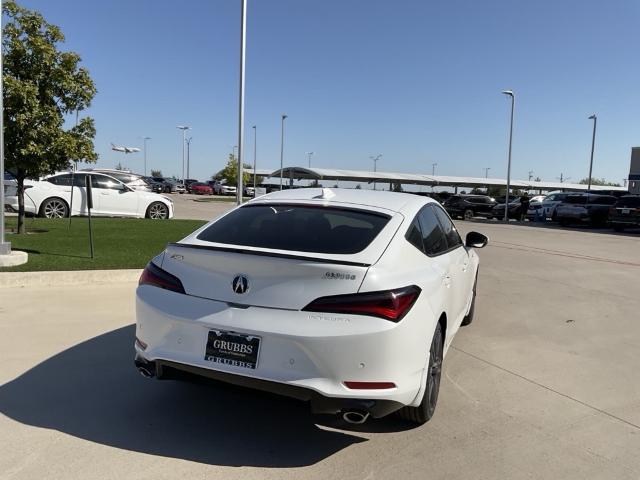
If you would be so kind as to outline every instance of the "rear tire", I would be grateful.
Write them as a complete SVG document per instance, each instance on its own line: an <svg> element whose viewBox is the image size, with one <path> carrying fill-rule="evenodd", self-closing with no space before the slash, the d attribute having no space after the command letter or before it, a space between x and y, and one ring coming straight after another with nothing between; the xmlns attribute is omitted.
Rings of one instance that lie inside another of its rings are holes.
<svg viewBox="0 0 640 480"><path fill-rule="evenodd" d="M168 219L169 215L169 211L168 206L161 202L153 202L148 208L146 214L146 218L155 219Z"/></svg>
<svg viewBox="0 0 640 480"><path fill-rule="evenodd" d="M430 349L426 385L423 397L421 403L417 407L406 406L398 411L398 415L405 420L421 425L429 421L432 417L435 411L439 390L442 367L444 340L440 323L438 323L433 336Z"/></svg>
<svg viewBox="0 0 640 480"><path fill-rule="evenodd" d="M63 199L56 197L52 197L45 200L41 205L39 213L41 217L50 218L64 218L69 216L69 208L67 204Z"/></svg>

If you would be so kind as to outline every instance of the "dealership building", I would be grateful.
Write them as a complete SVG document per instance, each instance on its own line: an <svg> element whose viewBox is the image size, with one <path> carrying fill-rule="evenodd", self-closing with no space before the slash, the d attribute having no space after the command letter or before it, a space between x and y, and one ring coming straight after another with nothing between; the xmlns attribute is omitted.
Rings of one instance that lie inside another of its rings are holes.
<svg viewBox="0 0 640 480"><path fill-rule="evenodd" d="M640 194L640 147L632 147L631 155L630 170L628 180L629 180L628 184L629 192L633 194Z"/></svg>

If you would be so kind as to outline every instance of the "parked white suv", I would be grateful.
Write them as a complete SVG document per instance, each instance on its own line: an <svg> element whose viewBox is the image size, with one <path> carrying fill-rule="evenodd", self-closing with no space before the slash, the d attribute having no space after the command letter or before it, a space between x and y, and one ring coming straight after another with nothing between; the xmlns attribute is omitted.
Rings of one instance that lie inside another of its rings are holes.
<svg viewBox="0 0 640 480"><path fill-rule="evenodd" d="M109 175L91 172L93 206L91 215L165 219L173 217L173 202L168 198L162 195L146 191L134 190L117 179ZM89 172L82 171L73 173L67 172L48 176L39 181L25 180L25 211L34 214L49 218L59 218L71 215L84 215L88 214L87 205L87 199L86 178ZM13 210L18 211L18 196L7 196L7 205Z"/></svg>

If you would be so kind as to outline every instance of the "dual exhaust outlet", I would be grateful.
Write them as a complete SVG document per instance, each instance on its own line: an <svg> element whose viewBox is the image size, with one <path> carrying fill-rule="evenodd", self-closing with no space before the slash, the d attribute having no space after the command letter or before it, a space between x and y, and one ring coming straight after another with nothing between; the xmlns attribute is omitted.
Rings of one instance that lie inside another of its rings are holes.
<svg viewBox="0 0 640 480"><path fill-rule="evenodd" d="M370 415L370 413L365 411L355 410L348 410L343 412L342 417L344 421L350 424L355 424L357 425L364 424Z"/></svg>
<svg viewBox="0 0 640 480"><path fill-rule="evenodd" d="M364 424L371 414L363 410L346 410L342 412L342 419L348 423L357 425ZM138 371L144 378L154 378L156 375L156 370L154 362L147 362L136 358L135 363Z"/></svg>

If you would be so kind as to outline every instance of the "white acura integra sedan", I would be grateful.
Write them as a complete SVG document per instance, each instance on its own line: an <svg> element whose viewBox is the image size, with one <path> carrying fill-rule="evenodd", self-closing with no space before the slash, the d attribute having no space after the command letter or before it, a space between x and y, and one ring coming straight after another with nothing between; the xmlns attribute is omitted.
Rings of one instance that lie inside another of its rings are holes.
<svg viewBox="0 0 640 480"><path fill-rule="evenodd" d="M137 291L136 366L145 377L178 378L185 372L309 401L315 413L340 413L347 422L359 423L397 411L405 418L421 424L431 419L436 405L443 358L458 328L472 322L479 260L474 249L486 246L488 238L472 231L463 242L446 212L436 201L416 195L376 191L328 189L296 189L261 196L212 221L179 242L171 244L144 269Z"/></svg>

